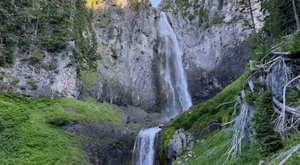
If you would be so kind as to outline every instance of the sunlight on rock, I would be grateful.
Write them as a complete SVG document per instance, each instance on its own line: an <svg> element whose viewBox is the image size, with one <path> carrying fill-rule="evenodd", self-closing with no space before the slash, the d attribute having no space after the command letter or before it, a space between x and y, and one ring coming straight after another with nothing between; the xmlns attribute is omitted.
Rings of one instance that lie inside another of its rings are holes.
<svg viewBox="0 0 300 165"><path fill-rule="evenodd" d="M99 10L97 9L102 9L105 5L109 3L116 6L123 8L129 4L128 0L112 0L108 2L107 1L99 0L87 0L87 7L90 9Z"/></svg>
<svg viewBox="0 0 300 165"><path fill-rule="evenodd" d="M104 4L103 0L87 0L87 7L90 9L102 9L104 5Z"/></svg>

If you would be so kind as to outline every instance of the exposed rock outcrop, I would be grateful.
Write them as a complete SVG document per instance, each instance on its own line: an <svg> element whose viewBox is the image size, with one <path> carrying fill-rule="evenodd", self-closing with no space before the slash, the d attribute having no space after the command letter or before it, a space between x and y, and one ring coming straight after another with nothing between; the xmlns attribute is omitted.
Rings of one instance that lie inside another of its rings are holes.
<svg viewBox="0 0 300 165"><path fill-rule="evenodd" d="M136 132L128 129L125 129L109 123L89 124L81 124L77 123L79 124L74 124L65 129L73 133L74 133L80 142L83 149L87 157L92 164L97 165L118 165L116 164L123 165L130 164L131 160L131 151L133 147L135 138Z"/></svg>
<svg viewBox="0 0 300 165"><path fill-rule="evenodd" d="M172 164L176 159L178 157L183 153L183 151L187 150L191 150L193 146L193 139L191 134L186 131L182 129L178 129L174 134L168 145L167 158L168 159L167 162L168 164Z"/></svg>
<svg viewBox="0 0 300 165"><path fill-rule="evenodd" d="M21 59L18 59L12 68L0 68L0 75L2 75L2 83L7 84L7 90L8 90L25 95L32 96L46 96L53 97L62 96L78 98L79 94L79 90L78 86L80 81L77 78L76 68L72 66L68 66L70 61L68 53L72 53L68 50L67 52L58 54L57 57L51 57L49 54L39 65L41 66L34 66L22 61ZM41 68L45 65L49 64L54 65L52 69L48 69Z"/></svg>

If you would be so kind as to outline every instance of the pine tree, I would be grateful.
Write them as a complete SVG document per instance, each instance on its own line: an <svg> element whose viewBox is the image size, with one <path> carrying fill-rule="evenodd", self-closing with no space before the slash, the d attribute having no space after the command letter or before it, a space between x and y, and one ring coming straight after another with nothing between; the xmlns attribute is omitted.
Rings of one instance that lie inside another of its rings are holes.
<svg viewBox="0 0 300 165"><path fill-rule="evenodd" d="M256 104L257 112L255 113L253 117L254 125L253 127L255 131L255 138L261 146L261 150L260 150L262 155L267 156L271 153L275 152L276 151L282 147L282 144L281 139L278 133L276 133L273 129L272 121L272 117L274 112L272 102L272 96L270 92L266 92L262 94L261 94L259 98L257 99Z"/></svg>
<svg viewBox="0 0 300 165"><path fill-rule="evenodd" d="M293 5L292 1L288 0L267 0L269 1L264 1L264 7L270 14L266 21L265 28L265 30L271 34L275 37L280 37L280 36L289 34L296 30L296 25L295 14L293 9ZM299 3L298 1L294 3Z"/></svg>

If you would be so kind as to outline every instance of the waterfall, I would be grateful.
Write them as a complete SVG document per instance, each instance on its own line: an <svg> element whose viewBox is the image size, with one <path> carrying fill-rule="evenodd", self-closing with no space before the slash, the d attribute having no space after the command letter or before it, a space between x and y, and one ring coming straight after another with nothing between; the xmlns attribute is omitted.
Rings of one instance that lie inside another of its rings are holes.
<svg viewBox="0 0 300 165"><path fill-rule="evenodd" d="M166 122L184 111L189 109L192 105L191 98L188 91L188 87L186 78L182 62L182 57L183 53L179 45L177 38L173 29L171 26L165 13L161 11L160 15L160 19L158 23L159 34L161 39L160 63L160 83L162 91L162 95L165 100L166 104L164 111L165 113L163 119ZM161 129L157 127L153 127L155 128L144 129L140 131L136 139L134 147L133 160L133 165L153 165L155 157L154 151L155 151L154 145L156 135ZM156 2L158 0L152 0ZM156 6L159 4L155 4Z"/></svg>
<svg viewBox="0 0 300 165"><path fill-rule="evenodd" d="M161 129L157 127L153 127L155 128L144 129L140 131L135 142L134 149L134 165L153 165L155 154L154 155L155 151L154 144L156 135Z"/></svg>
<svg viewBox="0 0 300 165"><path fill-rule="evenodd" d="M160 54L161 61L160 66L160 72L161 86L163 94L166 100L166 113L165 117L167 122L171 118L176 116L186 110L190 108L192 104L190 95L189 95L187 82L182 62L182 57L183 53L179 45L177 38L173 29L169 23L168 19L165 13L161 11L160 18L158 26L160 33L162 49L163 50Z"/></svg>

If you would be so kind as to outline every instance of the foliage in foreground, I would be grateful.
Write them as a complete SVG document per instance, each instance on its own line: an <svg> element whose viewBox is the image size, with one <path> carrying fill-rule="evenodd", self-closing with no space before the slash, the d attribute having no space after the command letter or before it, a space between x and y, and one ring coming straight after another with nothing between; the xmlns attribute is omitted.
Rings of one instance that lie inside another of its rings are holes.
<svg viewBox="0 0 300 165"><path fill-rule="evenodd" d="M274 111L273 109L272 98L272 94L269 92L265 92L258 97L256 102L256 106L257 110L253 117L253 127L256 133L255 132L255 137L257 140L260 146L260 151L263 156L266 156L273 153L278 150L282 147L280 135L273 130L273 126L272 124Z"/></svg>
<svg viewBox="0 0 300 165"><path fill-rule="evenodd" d="M184 162L188 165L219 165L225 162L229 165L238 165L242 164L245 165L249 165L258 164L262 159L260 152L260 146L258 143L254 143L251 145L243 145L243 151L239 158L233 159L228 159L228 155L225 154L228 149L230 145L230 139L232 135L232 128L228 128L213 132L206 135L200 140L195 143L192 151L193 151L192 157L189 157L187 151L176 160L175 164L179 164L179 162ZM281 153L287 150L294 145L299 143L300 137L296 134L292 134L290 138L283 140L283 148L276 152L272 156L266 157L265 161L267 162L277 156ZM292 156L286 165L299 165L299 158L300 152L298 152Z"/></svg>

